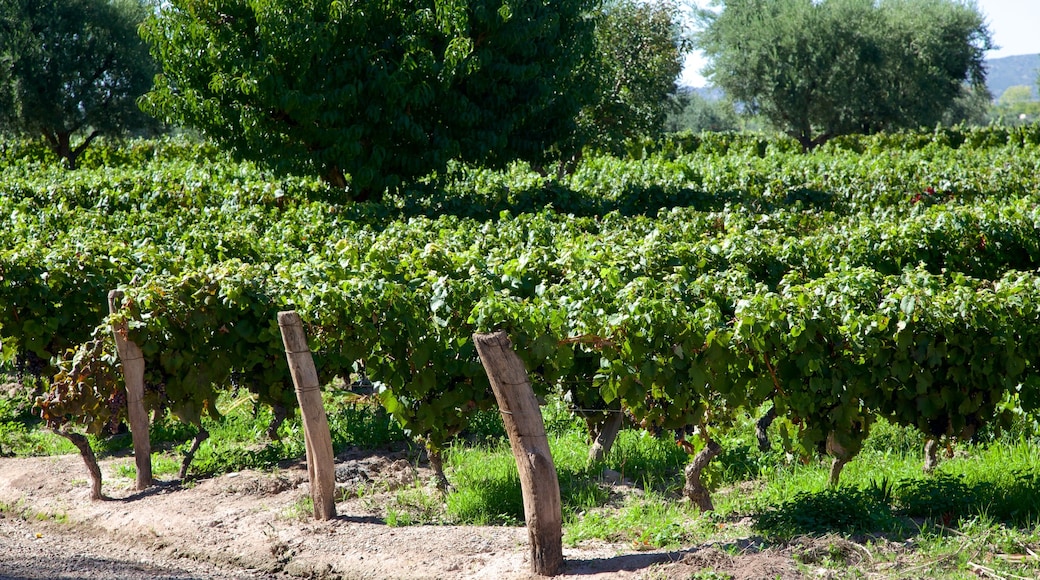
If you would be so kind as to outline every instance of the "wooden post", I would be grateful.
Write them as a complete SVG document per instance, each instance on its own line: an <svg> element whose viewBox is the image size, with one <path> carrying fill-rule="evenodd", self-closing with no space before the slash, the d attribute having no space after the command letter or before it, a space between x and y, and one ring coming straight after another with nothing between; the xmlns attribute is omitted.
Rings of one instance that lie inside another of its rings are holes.
<svg viewBox="0 0 1040 580"><path fill-rule="evenodd" d="M113 334L122 366L127 395L128 414L137 470L136 487L138 491L147 489L152 483L152 470L150 454L149 418L144 406L144 375L145 365L142 350L128 338L128 324L124 321L113 325ZM113 289L108 296L109 310L111 314L117 313L122 307L123 292Z"/></svg>
<svg viewBox="0 0 1040 580"><path fill-rule="evenodd" d="M511 342L504 331L491 334L475 334L473 338L479 357L486 371L499 406L517 465L521 483L526 523L529 533L533 573L541 575L555 576L563 564L562 545L562 512L558 478L551 455L539 406L523 363L512 349Z"/></svg>
<svg viewBox="0 0 1040 580"><path fill-rule="evenodd" d="M316 369L306 339L301 319L295 311L278 312L277 317L290 369L301 411L305 433L305 443L309 478L315 518L319 520L327 520L336 517L335 500L335 470L333 450L327 418L323 405Z"/></svg>

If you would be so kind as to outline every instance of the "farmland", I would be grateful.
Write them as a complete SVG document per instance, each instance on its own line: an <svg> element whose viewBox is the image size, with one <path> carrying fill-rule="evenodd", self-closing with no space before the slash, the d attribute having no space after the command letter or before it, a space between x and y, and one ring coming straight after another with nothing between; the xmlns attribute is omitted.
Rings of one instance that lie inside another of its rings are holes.
<svg viewBox="0 0 1040 580"><path fill-rule="evenodd" d="M633 148L628 158L590 156L567 177L545 177L520 164L498 173L461 165L389 195L384 203L342 204L336 190L309 179L274 177L203 144L175 139L108 144L88 150L75 173L62 170L36 145L9 142L0 149L0 333L5 373L32 390L9 425L87 432L98 448L127 418L110 323L125 319L146 360L146 404L176 446L235 418L235 401L249 401L255 419L279 433L279 417L296 404L275 313L294 308L304 320L319 371L346 409L366 405L361 421L383 416L387 437L422 450L435 471L442 469L458 495L467 485L465 451L478 434L496 444L494 401L470 338L474 333L505 329L561 427L554 455L574 488L588 490L587 505L573 499L569 523L573 541L605 535L590 530L600 468L625 472L622 454L664 456L640 470L644 485L662 503L690 502L684 517L751 513L765 534L786 540L807 533L905 533L906 522L939 521L946 528L984 513L993 525L1027 531L1037 520L1034 415L1040 404L1035 364L1040 358L1040 126L838 138L807 155L793 142L750 134L682 136ZM565 449L582 448L618 414L627 428L594 471ZM856 521L823 521L808 531L790 514L815 502L868 514ZM289 434L267 464L196 463L195 478L246 467L268 468L301 452ZM957 461L934 455L941 448L1022 468L1001 474L956 470ZM757 483L800 470L803 461L817 469L804 495ZM758 505L741 504L722 491L741 482L762 486ZM754 420L773 409L767 450L749 445ZM629 540L660 548L703 536L682 532ZM705 471L683 473L685 450L714 459ZM954 507L928 505L927 494L968 498ZM106 295L122 290L126 309L110 316ZM917 475L928 441L936 475ZM495 513L480 523L516 522ZM356 431L342 445L365 445ZM834 461L821 468L821 451Z"/></svg>

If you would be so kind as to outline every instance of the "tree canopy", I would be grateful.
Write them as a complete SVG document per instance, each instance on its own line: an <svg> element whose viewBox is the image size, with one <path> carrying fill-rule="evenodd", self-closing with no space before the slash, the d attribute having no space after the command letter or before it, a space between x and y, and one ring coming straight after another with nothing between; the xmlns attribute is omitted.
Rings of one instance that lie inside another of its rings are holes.
<svg viewBox="0 0 1040 580"><path fill-rule="evenodd" d="M585 94L579 63L591 50L593 25L587 14L594 0L359 0L347 3L336 0L170 0L142 30L163 70L144 102L145 109L165 120L199 129L242 157L279 171L319 174L328 182L348 188L348 196L357 200L378 196L385 189L444 168L450 158L499 164L518 158L537 161L551 145L570 134Z"/></svg>
<svg viewBox="0 0 1040 580"><path fill-rule="evenodd" d="M992 45L987 25L973 3L954 0L716 0L714 8L698 12L701 26L694 40L710 61L705 75L751 112L758 113L810 149L837 135L936 125L943 120L951 104L965 93L967 84L982 89L985 79L984 54Z"/></svg>
<svg viewBox="0 0 1040 580"><path fill-rule="evenodd" d="M658 136L663 130L666 116L675 105L676 85L689 44L678 26L678 6L670 1L649 3L632 0L607 0L596 13L596 52L589 65L598 84L595 99L581 112L582 138L584 144L615 152L619 150L625 139L640 136Z"/></svg>
<svg viewBox="0 0 1040 580"><path fill-rule="evenodd" d="M138 109L136 100L150 88L155 69L146 46L136 31L150 8L140 0L0 0L0 130L44 138L51 149L64 160L69 168L75 168L78 157L95 138L103 134L119 135L151 126L152 120Z"/></svg>

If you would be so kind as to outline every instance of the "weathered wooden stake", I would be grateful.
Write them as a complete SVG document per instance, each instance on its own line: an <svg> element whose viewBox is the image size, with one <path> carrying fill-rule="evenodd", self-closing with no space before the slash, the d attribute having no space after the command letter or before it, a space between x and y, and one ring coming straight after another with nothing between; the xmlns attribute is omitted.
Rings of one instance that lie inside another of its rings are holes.
<svg viewBox="0 0 1040 580"><path fill-rule="evenodd" d="M525 515L531 546L531 559L534 573L546 576L555 576L563 564L562 545L562 513L558 478L551 455L540 410L523 363L512 349L511 342L504 331L492 334L475 334L473 338L479 357L486 371L499 406L517 465L521 483Z"/></svg>
<svg viewBox="0 0 1040 580"><path fill-rule="evenodd" d="M291 374L300 406L305 433L305 443L309 478L315 518L319 520L327 520L336 517L335 500L335 471L333 450L326 412L323 406L316 369L308 346L301 319L295 311L278 312L277 317Z"/></svg>
<svg viewBox="0 0 1040 580"><path fill-rule="evenodd" d="M150 452L149 419L144 404L144 375L145 365L142 350L128 338L128 325L125 321L113 325L113 334L122 366L127 395L128 414L137 470L136 487L138 491L147 489L152 483L152 470ZM113 314L117 313L122 307L123 292L113 289L108 296L109 311Z"/></svg>

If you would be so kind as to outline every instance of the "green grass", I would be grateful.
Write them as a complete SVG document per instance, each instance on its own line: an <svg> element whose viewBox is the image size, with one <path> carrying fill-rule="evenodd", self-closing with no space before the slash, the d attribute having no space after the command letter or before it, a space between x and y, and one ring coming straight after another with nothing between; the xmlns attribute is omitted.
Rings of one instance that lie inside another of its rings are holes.
<svg viewBox="0 0 1040 580"><path fill-rule="evenodd" d="M179 472L181 466L181 462L180 458L166 453L153 453L151 459L152 473L153 477L161 478L171 476L176 476ZM130 462L120 464L115 467L115 472L118 476L130 479L136 479L137 472L136 463Z"/></svg>
<svg viewBox="0 0 1040 580"><path fill-rule="evenodd" d="M0 391L0 456L17 456L22 457L66 454L75 452L75 447L66 439L42 428L42 421L31 412L36 392L31 384L6 392ZM0 384L17 384L6 380L13 377L0 371Z"/></svg>
<svg viewBox="0 0 1040 580"><path fill-rule="evenodd" d="M715 524L707 518L702 520L693 517L690 509L670 496L663 496L653 492L641 496L630 496L620 505L573 514L565 519L564 543L574 546L585 540L594 539L629 543L638 548L672 548L699 542L709 538Z"/></svg>
<svg viewBox="0 0 1040 580"><path fill-rule="evenodd" d="M50 512L36 511L28 507L22 499L15 503L0 502L0 513L9 516L28 521L28 520L45 521L57 523L68 523L69 519L68 514L60 511L54 512Z"/></svg>
<svg viewBox="0 0 1040 580"><path fill-rule="evenodd" d="M496 444L483 446L451 445L446 454L448 476L454 489L447 497L447 516L454 522L481 525L500 524L513 525L524 521L522 494L515 461L507 441L501 440ZM562 508L565 515L603 504L607 500L608 492L597 483L595 471L586 464L587 446L579 433L569 432L551 436L549 441L560 485Z"/></svg>
<svg viewBox="0 0 1040 580"><path fill-rule="evenodd" d="M297 411L283 422L278 431L278 439L274 441L267 440L266 431L272 417L272 411L265 406L259 405L252 394L242 394L236 397L222 396L216 405L221 414L220 420L207 417L202 420L210 435L200 446L189 471L190 477L207 477L247 469L270 469L284 462L296 460L305 456L305 447L302 425ZM369 401L360 400L341 390L330 388L325 391L324 400L334 450L337 454L350 447L373 449L407 441L403 431L383 410ZM176 448L182 452L186 451L191 442L185 441ZM183 440L194 436L196 430L192 430Z"/></svg>

